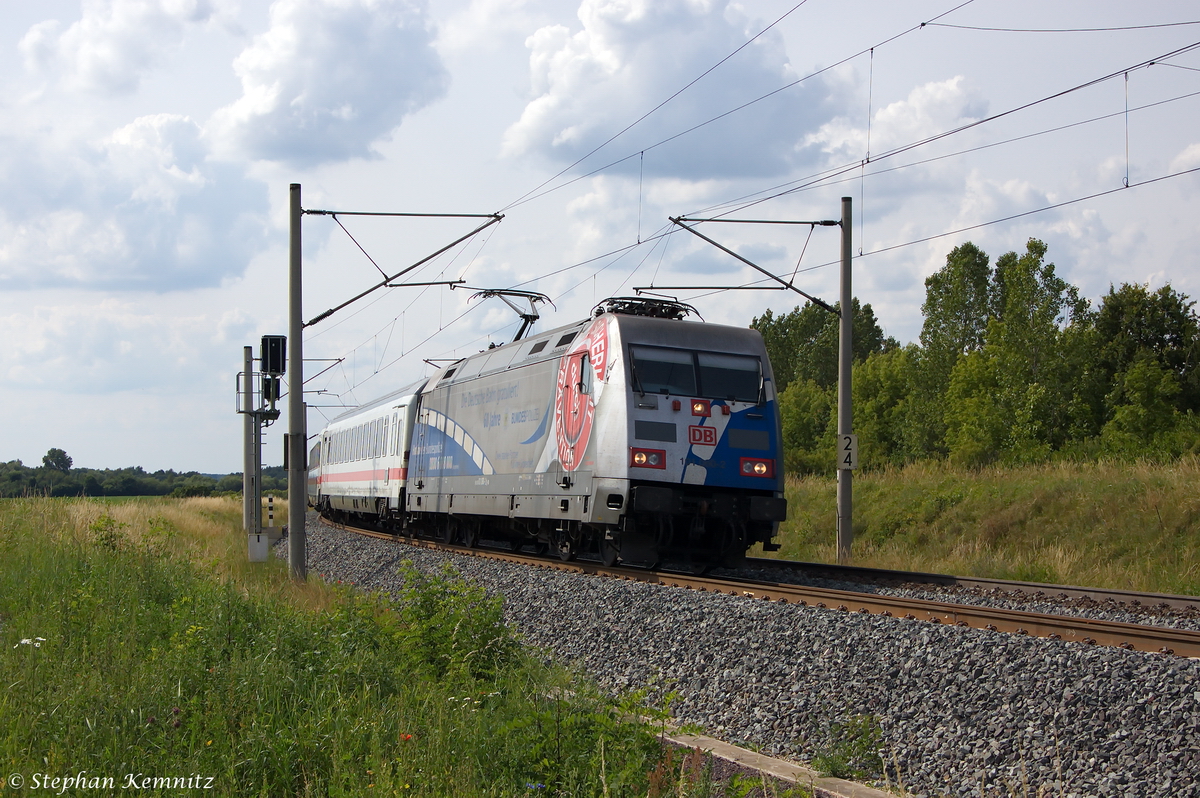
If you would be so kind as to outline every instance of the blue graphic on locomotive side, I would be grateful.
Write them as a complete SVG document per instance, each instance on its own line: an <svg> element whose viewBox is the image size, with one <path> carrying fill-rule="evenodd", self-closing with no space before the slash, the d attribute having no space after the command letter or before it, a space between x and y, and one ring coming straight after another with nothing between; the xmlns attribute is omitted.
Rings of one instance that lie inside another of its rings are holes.
<svg viewBox="0 0 1200 798"><path fill-rule="evenodd" d="M423 420L415 424L411 457L415 458L417 469L430 477L442 476L491 475L494 471L492 464L482 448L465 429L443 414L433 410L427 410Z"/></svg>
<svg viewBox="0 0 1200 798"><path fill-rule="evenodd" d="M535 443L539 440L546 434L548 423L552 413L553 397L547 404L546 409L543 414L539 425L533 434L525 440L520 442L520 445L527 445Z"/></svg>

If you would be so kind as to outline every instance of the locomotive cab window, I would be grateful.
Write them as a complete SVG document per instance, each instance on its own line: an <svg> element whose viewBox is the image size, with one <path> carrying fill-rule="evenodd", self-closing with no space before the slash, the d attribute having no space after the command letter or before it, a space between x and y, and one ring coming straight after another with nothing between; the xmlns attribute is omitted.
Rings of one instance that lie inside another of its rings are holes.
<svg viewBox="0 0 1200 798"><path fill-rule="evenodd" d="M751 356L697 352L700 382L704 396L739 401L758 402L761 383L761 364L759 358Z"/></svg>
<svg viewBox="0 0 1200 798"><path fill-rule="evenodd" d="M762 383L762 371L761 362L758 356L693 351L661 347L630 345L630 352L634 389L646 393L657 393L747 402L759 402Z"/></svg>
<svg viewBox="0 0 1200 798"><path fill-rule="evenodd" d="M630 354L637 385L643 393L657 393L683 395L697 395L697 389L695 369L692 352L684 350L630 345Z"/></svg>

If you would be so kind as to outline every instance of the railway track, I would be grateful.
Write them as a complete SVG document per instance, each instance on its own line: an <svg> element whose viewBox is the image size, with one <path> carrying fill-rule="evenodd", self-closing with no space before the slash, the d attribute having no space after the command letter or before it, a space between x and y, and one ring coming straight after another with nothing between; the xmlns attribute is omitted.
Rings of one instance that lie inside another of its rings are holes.
<svg viewBox="0 0 1200 798"><path fill-rule="evenodd" d="M730 577L702 576L619 566L607 567L598 562L578 560L568 562L532 554L454 545L361 528L322 518L323 522L335 528L423 548L522 564L527 566L663 585L665 586L797 604L847 612L882 615L917 622L944 624L973 628L1184 657L1200 657L1200 632L1080 617L926 600L881 594ZM1077 588L974 579L957 583L973 582L1008 591L1025 586L1045 592L1080 591L1093 597L1121 595L1126 603L1175 599L1187 601L1189 597L1131 593L1126 591L1093 591ZM954 580L959 578L871 569L855 569L860 581L863 573L873 571L879 575L932 584L945 584L935 580ZM754 564L789 567L787 561L755 560ZM837 566L845 579L851 571Z"/></svg>
<svg viewBox="0 0 1200 798"><path fill-rule="evenodd" d="M1137 607L1173 608L1200 612L1200 598L1193 596L1139 592L976 577L964 577L949 575L759 558L747 558L747 567L754 569L780 569L811 577L840 581L891 586L907 586L918 585L948 588L960 588L1034 596L1053 596L1061 598L1090 599L1098 604L1111 603Z"/></svg>

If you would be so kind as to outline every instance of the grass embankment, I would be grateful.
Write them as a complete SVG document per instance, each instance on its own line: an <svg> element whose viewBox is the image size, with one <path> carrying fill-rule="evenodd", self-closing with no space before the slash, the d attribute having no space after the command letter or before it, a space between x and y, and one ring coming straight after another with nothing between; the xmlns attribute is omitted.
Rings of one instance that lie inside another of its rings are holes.
<svg viewBox="0 0 1200 798"><path fill-rule="evenodd" d="M177 792L143 778L211 778L212 795L408 795L465 796L674 794L681 777L649 727L633 723L578 679L546 665L525 650L501 622L500 603L449 573L434 577L408 572L405 593L392 602L319 583L293 584L281 562L248 565L239 504L226 498L121 502L29 499L0 502L0 779L19 773L28 789L52 777L113 778L118 789L131 774L146 794ZM691 774L686 794L710 794L703 774Z"/></svg>
<svg viewBox="0 0 1200 798"><path fill-rule="evenodd" d="M1069 463L971 470L935 463L854 475L854 565L1193 595L1200 595L1200 458L1190 457L1169 464ZM817 562L835 562L836 488L834 479L812 477L788 480L789 520L781 527L782 550L769 556Z"/></svg>

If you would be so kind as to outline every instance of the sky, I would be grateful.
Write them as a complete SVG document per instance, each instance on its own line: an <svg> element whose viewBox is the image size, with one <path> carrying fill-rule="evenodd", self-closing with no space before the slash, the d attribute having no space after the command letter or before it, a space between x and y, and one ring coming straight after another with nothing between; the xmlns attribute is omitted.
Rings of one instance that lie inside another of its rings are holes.
<svg viewBox="0 0 1200 798"><path fill-rule="evenodd" d="M919 340L924 284L954 246L971 240L994 258L1041 238L1057 271L1095 304L1114 285L1131 281L1200 296L1200 46L1200 13L1191 2L869 0L546 0L274 0L46 0L0 4L0 458L38 466L49 447L63 448L79 467L241 471L242 424L234 399L245 346L287 331L288 185L299 182L306 210L504 215L504 219L403 278L537 291L549 296L538 330L585 318L598 301L649 286L694 305L707 322L745 326L765 311L786 312L804 301L793 291L685 291L685 287L750 285L762 276L673 224L669 216L807 221L840 218L842 196L853 198L853 291L901 343ZM382 289L306 330L307 381L308 428L428 374L437 359L460 357L513 338L519 320L501 301L437 286ZM302 221L306 320L470 233L479 219L306 215ZM834 302L838 294L838 228L704 223L701 231L812 295ZM280 463L286 416L265 434L265 463Z"/></svg>

